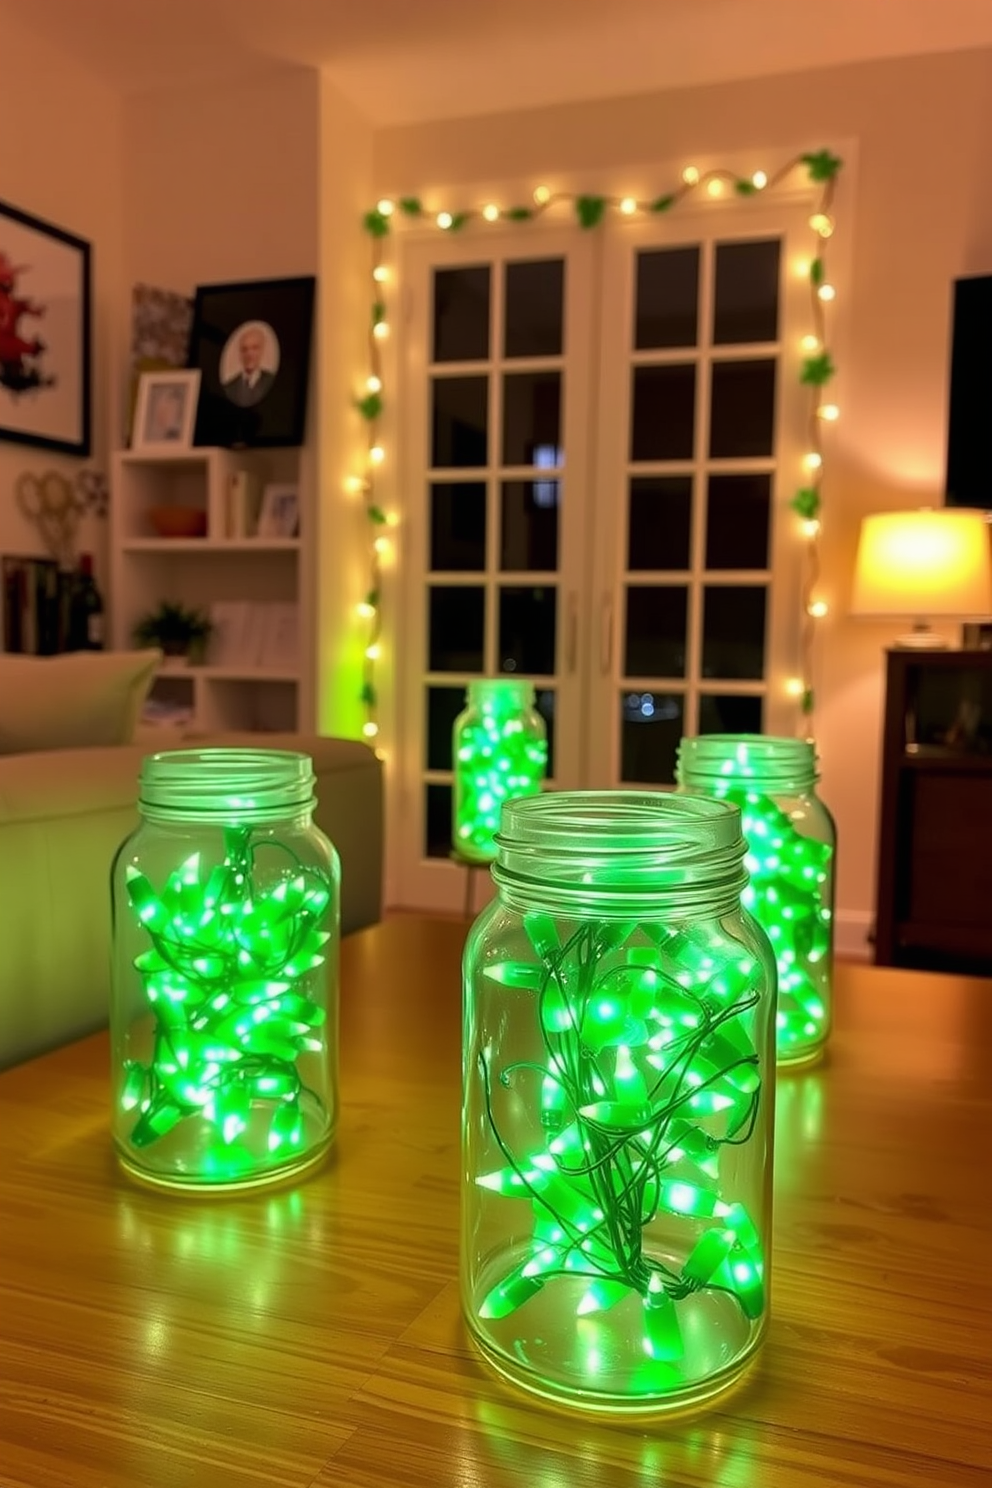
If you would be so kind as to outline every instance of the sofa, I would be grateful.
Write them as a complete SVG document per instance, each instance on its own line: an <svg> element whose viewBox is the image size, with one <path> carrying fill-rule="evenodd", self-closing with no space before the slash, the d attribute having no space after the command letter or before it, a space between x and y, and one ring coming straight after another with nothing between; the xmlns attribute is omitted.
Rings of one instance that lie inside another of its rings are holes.
<svg viewBox="0 0 992 1488"><path fill-rule="evenodd" d="M0 1070L107 1023L111 929L109 871L116 848L137 823L135 804L138 773L148 742L0 753ZM164 744L168 748L216 744L295 749L312 755L316 774L317 822L336 846L342 865L341 920L345 934L380 918L383 857L383 812L381 766L373 751L360 742L307 735L224 734Z"/></svg>

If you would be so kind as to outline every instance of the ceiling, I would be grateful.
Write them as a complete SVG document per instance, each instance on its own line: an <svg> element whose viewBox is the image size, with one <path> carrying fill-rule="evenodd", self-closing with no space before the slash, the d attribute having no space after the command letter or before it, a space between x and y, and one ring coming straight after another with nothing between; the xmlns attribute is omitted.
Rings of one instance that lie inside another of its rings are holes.
<svg viewBox="0 0 992 1488"><path fill-rule="evenodd" d="M198 85L257 71L260 65L280 62L322 67L375 124L384 126L797 71L835 63L992 45L992 0L831 0L822 6L794 0L167 0L0 0L0 15L36 31L114 88L127 93L166 86Z"/></svg>

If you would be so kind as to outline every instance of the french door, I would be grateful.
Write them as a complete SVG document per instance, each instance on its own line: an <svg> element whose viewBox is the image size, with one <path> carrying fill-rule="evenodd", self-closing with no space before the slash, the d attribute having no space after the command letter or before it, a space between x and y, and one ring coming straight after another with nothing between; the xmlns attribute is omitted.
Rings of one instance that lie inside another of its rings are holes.
<svg viewBox="0 0 992 1488"><path fill-rule="evenodd" d="M790 728L785 681L795 666L798 551L788 502L802 457L803 404L797 387L803 280L791 272L806 213L792 210L705 210L672 222L620 222L596 233L538 227L404 240L400 265L407 306L402 349L402 461L406 563L397 652L401 690L397 754L401 782L390 875L398 903L427 908L457 907L463 884L451 861L451 729L472 677L506 674L532 679L549 734L549 786L559 788L671 784L677 743L683 733Z"/></svg>

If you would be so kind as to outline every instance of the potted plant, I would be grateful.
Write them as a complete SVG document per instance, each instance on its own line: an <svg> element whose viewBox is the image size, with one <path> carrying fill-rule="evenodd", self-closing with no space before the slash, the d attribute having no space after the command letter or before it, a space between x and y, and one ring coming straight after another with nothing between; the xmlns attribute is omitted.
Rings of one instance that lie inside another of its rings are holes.
<svg viewBox="0 0 992 1488"><path fill-rule="evenodd" d="M213 623L202 609L184 606L180 603L162 601L159 606L137 622L132 633L134 644L139 647L158 647L167 656L184 656L191 665L203 663L207 644L213 629Z"/></svg>

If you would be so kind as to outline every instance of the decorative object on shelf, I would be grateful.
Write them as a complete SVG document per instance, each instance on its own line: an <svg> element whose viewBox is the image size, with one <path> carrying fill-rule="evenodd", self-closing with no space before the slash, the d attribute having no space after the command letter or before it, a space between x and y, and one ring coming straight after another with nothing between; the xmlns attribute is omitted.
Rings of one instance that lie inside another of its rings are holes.
<svg viewBox="0 0 992 1488"><path fill-rule="evenodd" d="M280 1179L317 1163L332 1141L337 1115L337 976L340 868L335 848L313 822L314 778L310 756L281 751L209 749L160 753L143 760L139 788L140 827L120 846L113 868L114 931L111 1021L114 1143L125 1170L148 1184L218 1190Z"/></svg>
<svg viewBox="0 0 992 1488"><path fill-rule="evenodd" d="M64 649L71 651L98 651L104 649L105 635L105 609L103 599L94 577L93 560L91 553L81 553L75 572L70 577L67 599L68 618L66 639Z"/></svg>
<svg viewBox="0 0 992 1488"><path fill-rule="evenodd" d="M95 468L84 468L77 473L75 484L76 493L84 511L88 512L98 518L106 518L109 507L109 483L105 473Z"/></svg>
<svg viewBox="0 0 992 1488"><path fill-rule="evenodd" d="M539 184L530 203L505 207L491 201L482 206L430 211L418 196L383 197L362 219L371 247L367 369L355 405L368 430L363 467L346 478L346 491L361 494L368 523L369 553L366 591L356 608L367 624L361 700L365 716L364 735L371 740L379 735L376 662L381 654L381 561L392 541L385 531L395 523L378 498L375 475L387 455L380 437L385 401L381 347L390 334L387 298L393 270L384 260L384 247L398 218L449 233L501 223L529 224L558 208L571 208L579 230L591 230L615 213L624 218L672 213L687 202L758 198L781 185L791 185L799 172L816 193L809 219L813 251L803 270L810 296L810 329L803 338L800 381L807 395L806 444L791 505L804 546L801 589L800 673L786 684L799 705L803 732L814 733L814 637L817 623L829 610L819 591L824 454L823 429L839 417L839 408L825 393L837 372L828 344L826 309L835 301L836 290L827 273L827 243L835 231L834 196L842 159L823 147L788 159L772 173L758 170L747 176L721 166L702 170L686 164L678 183L650 198L558 191Z"/></svg>
<svg viewBox="0 0 992 1488"><path fill-rule="evenodd" d="M200 370L151 371L140 374L132 438L132 448L147 454L171 454L191 447L200 382Z"/></svg>
<svg viewBox="0 0 992 1488"><path fill-rule="evenodd" d="M453 849L460 858L487 863L496 856L496 835L504 802L515 797L540 792L547 765L546 723L534 705L534 684L515 678L502 677L473 680L467 686L467 706L457 717L453 726L452 749L454 776Z"/></svg>
<svg viewBox="0 0 992 1488"><path fill-rule="evenodd" d="M3 618L3 650L8 653L50 657L65 649L65 608L63 598L67 581L72 576L60 570L55 559L4 554L0 560L0 582L2 586Z"/></svg>
<svg viewBox="0 0 992 1488"><path fill-rule="evenodd" d="M224 494L225 508L225 537L232 539L243 539L257 534L257 524L261 499L257 474L253 471L244 468L230 472L227 478Z"/></svg>
<svg viewBox="0 0 992 1488"><path fill-rule="evenodd" d="M167 657L184 657L192 664L202 663L214 625L208 614L199 608L187 607L178 602L162 601L157 609L147 614L134 627L131 638L137 647L158 646Z"/></svg>
<svg viewBox="0 0 992 1488"><path fill-rule="evenodd" d="M90 454L91 424L91 250L86 240L0 201L0 438L84 457Z"/></svg>
<svg viewBox="0 0 992 1488"><path fill-rule="evenodd" d="M264 487L255 536L262 538L291 538L299 535L299 502L297 486L271 483Z"/></svg>
<svg viewBox="0 0 992 1488"><path fill-rule="evenodd" d="M200 369L203 381L194 439L195 445L294 447L304 442L315 285L314 277L201 285L196 291L189 358L190 365Z"/></svg>
<svg viewBox="0 0 992 1488"><path fill-rule="evenodd" d="M134 425L134 415L140 375L144 372L162 371L186 366L193 309L192 300L173 291L137 283L132 289L132 321L131 366L127 435L130 442Z"/></svg>
<svg viewBox="0 0 992 1488"><path fill-rule="evenodd" d="M156 536L165 539L178 539L205 538L207 531L207 512L201 508L173 504L149 507L148 511L148 521Z"/></svg>
<svg viewBox="0 0 992 1488"><path fill-rule="evenodd" d="M767 933L776 957L778 976L777 1055L780 1065L808 1062L820 1055L830 1033L832 1005L834 866L837 834L831 814L816 794L817 760L812 742L790 738L742 734L710 735L681 739L676 772L680 791L703 793L731 803L740 810L748 851L745 863L749 879L742 901Z"/></svg>
<svg viewBox="0 0 992 1488"><path fill-rule="evenodd" d="M767 1321L774 1059L774 966L767 938L741 904L746 848L736 807L706 798L643 792L549 793L509 802L504 810L493 874L499 894L470 931L464 958L462 1297L468 1326L489 1362L514 1382L562 1403L621 1412L652 1411L698 1403L734 1383L761 1344Z"/></svg>
<svg viewBox="0 0 992 1488"><path fill-rule="evenodd" d="M959 507L873 514L862 519L856 563L851 610L856 616L886 619L913 619L913 629L895 640L896 647L911 649L944 649L948 642L931 628L931 619L987 621L992 611L992 560L988 518L985 512Z"/></svg>
<svg viewBox="0 0 992 1488"><path fill-rule="evenodd" d="M22 515L36 526L45 548L61 569L70 571L76 563L76 541L80 519L85 509L85 500L74 487L73 482L60 472L48 471L41 475L25 472L15 480L15 498Z"/></svg>

